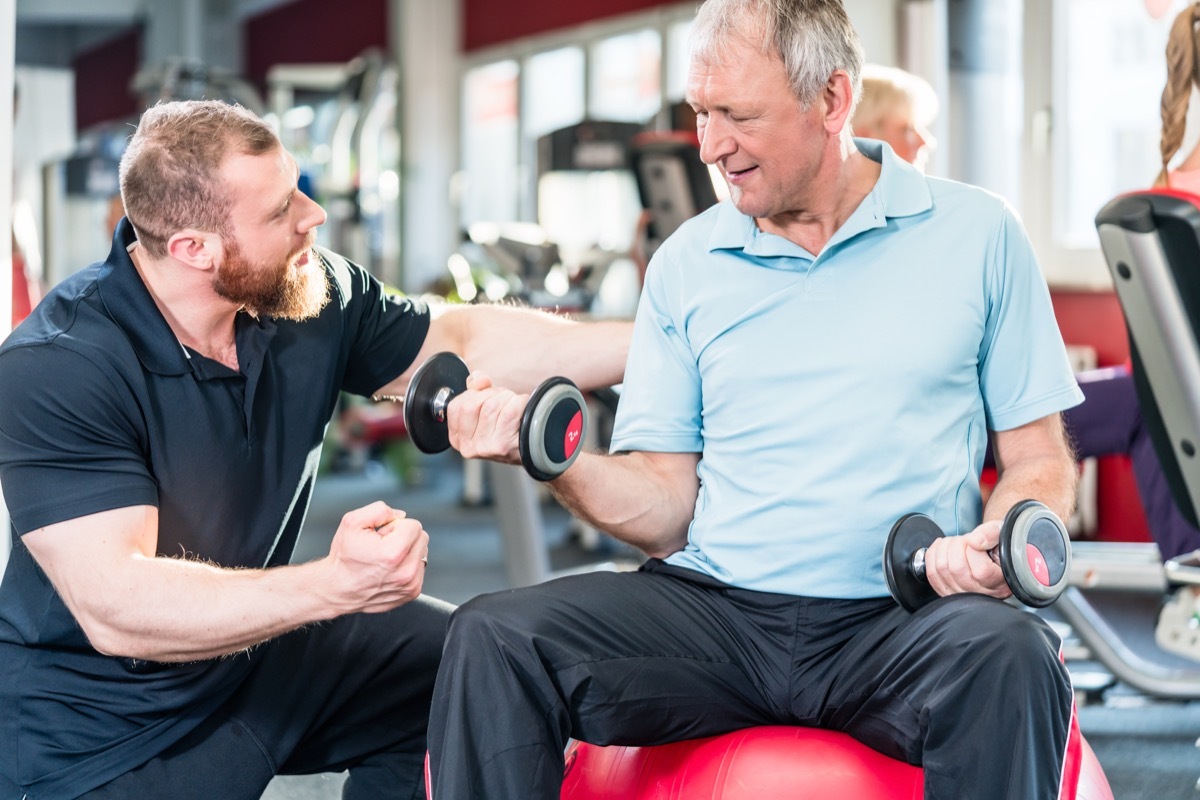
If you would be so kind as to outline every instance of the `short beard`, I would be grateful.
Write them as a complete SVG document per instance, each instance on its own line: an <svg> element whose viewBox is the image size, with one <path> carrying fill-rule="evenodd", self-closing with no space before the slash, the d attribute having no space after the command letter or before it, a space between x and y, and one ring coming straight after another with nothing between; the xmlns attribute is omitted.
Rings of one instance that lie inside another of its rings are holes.
<svg viewBox="0 0 1200 800"><path fill-rule="evenodd" d="M239 305L254 316L300 321L316 317L330 299L328 279L320 260L311 249L316 238L311 231L303 247L275 268L252 263L245 258L239 245L231 239L226 240L225 257L213 280L213 289L216 294ZM301 268L293 269L292 264L304 251L309 251L308 263Z"/></svg>

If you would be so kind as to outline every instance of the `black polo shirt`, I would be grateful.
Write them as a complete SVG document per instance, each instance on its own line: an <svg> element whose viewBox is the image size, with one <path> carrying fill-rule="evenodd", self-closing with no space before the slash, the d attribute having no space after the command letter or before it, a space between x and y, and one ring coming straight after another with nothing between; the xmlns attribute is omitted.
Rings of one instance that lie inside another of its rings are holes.
<svg viewBox="0 0 1200 800"><path fill-rule="evenodd" d="M237 315L236 338L240 373L181 346L135 270L126 248L135 240L131 227L122 220L107 261L89 267L56 287L0 348L0 480L12 522L13 549L0 589L0 774L33 797L81 794L147 760L186 734L234 690L252 663L253 654L185 665L160 665L103 656L95 651L19 537L50 524L120 507L151 504L159 509L158 554L200 558L227 567L268 567L288 563L309 503L325 432L341 390L367 396L401 373L414 360L429 327L428 311L422 304L386 295L379 283L359 267L323 250L332 299L317 318L300 323Z"/></svg>

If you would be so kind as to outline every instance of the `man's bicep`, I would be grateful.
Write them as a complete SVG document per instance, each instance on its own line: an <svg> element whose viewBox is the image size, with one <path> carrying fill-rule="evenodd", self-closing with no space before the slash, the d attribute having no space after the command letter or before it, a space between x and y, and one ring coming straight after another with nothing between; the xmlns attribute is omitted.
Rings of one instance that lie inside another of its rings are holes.
<svg viewBox="0 0 1200 800"><path fill-rule="evenodd" d="M11 520L19 534L115 508L158 504L158 485L149 465L149 437L142 407L117 376L106 374L105 365L61 348L31 347L5 353L0 360L0 477Z"/></svg>
<svg viewBox="0 0 1200 800"><path fill-rule="evenodd" d="M22 536L22 542L47 576L81 624L97 605L112 600L110 593L129 589L122 581L123 568L138 558L152 558L156 554L158 511L154 506L131 506L96 513L42 527Z"/></svg>
<svg viewBox="0 0 1200 800"><path fill-rule="evenodd" d="M466 326L462 313L463 307L452 307L446 304L433 304L429 306L430 316L428 328L413 360L404 371L375 392L374 396L381 397L402 398L405 394L412 375L432 356L441 352L453 352L462 355Z"/></svg>
<svg viewBox="0 0 1200 800"><path fill-rule="evenodd" d="M700 485L697 468L702 454L696 452L646 452L632 451L622 454L633 462L646 481L652 481L663 488L663 496L667 498L672 514L685 526L691 522Z"/></svg>
<svg viewBox="0 0 1200 800"><path fill-rule="evenodd" d="M1073 459L1073 454L1059 413L1054 413L1009 430L992 432L992 442L998 467L1003 469L1024 460L1051 457L1067 459Z"/></svg>
<svg viewBox="0 0 1200 800"><path fill-rule="evenodd" d="M632 457L639 458L652 470L663 476L670 484L678 486L686 490L692 486L698 487L699 482L697 470L701 455L697 452L639 452L635 451L628 454Z"/></svg>

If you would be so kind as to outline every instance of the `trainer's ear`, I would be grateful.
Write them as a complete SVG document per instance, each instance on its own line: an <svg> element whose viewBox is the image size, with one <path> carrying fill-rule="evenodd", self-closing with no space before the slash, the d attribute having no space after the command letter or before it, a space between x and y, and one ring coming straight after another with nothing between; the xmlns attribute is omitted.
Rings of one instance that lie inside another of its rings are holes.
<svg viewBox="0 0 1200 800"><path fill-rule="evenodd" d="M848 73L840 69L833 72L818 97L824 105L825 113L825 126L828 133L835 136L840 135L844 127L850 124L850 114L853 102L853 84Z"/></svg>
<svg viewBox="0 0 1200 800"><path fill-rule="evenodd" d="M223 245L219 237L214 234L194 229L184 229L171 236L167 243L167 252L172 258L180 263L193 268L207 271L215 268L223 253Z"/></svg>

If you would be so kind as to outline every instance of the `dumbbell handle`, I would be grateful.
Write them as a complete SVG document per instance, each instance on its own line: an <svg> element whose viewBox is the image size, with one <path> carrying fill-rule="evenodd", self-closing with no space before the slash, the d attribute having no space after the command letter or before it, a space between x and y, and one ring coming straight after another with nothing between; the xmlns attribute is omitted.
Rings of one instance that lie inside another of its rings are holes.
<svg viewBox="0 0 1200 800"><path fill-rule="evenodd" d="M928 548L918 548L913 554L911 558L910 564L913 575L922 580L927 580L926 559L926 555ZM1000 564L999 546L997 545L986 552L994 563Z"/></svg>
<svg viewBox="0 0 1200 800"><path fill-rule="evenodd" d="M924 581L927 581L926 562L926 555L928 548L918 548L912 555L910 563L910 568L913 575L917 578Z"/></svg>
<svg viewBox="0 0 1200 800"><path fill-rule="evenodd" d="M577 457L586 432L587 416L586 401L576 385L565 377L552 377L535 387L525 407L518 434L518 445L522 463L529 475L538 480L550 480L562 473ZM441 452L450 446L447 419L449 405L458 394L465 391L469 370L461 358L451 353L439 353L429 358L413 375L405 396L404 421L411 440L423 452L432 453Z"/></svg>
<svg viewBox="0 0 1200 800"><path fill-rule="evenodd" d="M1001 524L999 544L986 552L999 565L1007 585L1020 602L1033 607L1043 607L1054 601L1065 587L1070 571L1070 541L1065 527L1056 515L1042 503L1027 499L1010 508ZM928 548L945 533L931 518L923 514L913 513L900 517L888 535L883 554L884 576L893 597L910 612L937 598L937 594L928 581Z"/></svg>
<svg viewBox="0 0 1200 800"><path fill-rule="evenodd" d="M436 393L430 402L430 408L432 416L440 423L446 422L446 413L449 402L456 395L450 387L442 386Z"/></svg>

